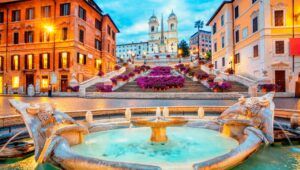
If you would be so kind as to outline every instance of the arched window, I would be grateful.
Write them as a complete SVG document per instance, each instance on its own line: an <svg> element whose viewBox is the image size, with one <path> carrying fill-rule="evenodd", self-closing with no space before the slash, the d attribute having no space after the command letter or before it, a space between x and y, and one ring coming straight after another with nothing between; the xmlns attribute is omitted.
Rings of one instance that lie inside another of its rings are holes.
<svg viewBox="0 0 300 170"><path fill-rule="evenodd" d="M172 23L170 26L171 30L175 30L175 25Z"/></svg>
<svg viewBox="0 0 300 170"><path fill-rule="evenodd" d="M154 32L155 30L154 26L151 26L151 32Z"/></svg>

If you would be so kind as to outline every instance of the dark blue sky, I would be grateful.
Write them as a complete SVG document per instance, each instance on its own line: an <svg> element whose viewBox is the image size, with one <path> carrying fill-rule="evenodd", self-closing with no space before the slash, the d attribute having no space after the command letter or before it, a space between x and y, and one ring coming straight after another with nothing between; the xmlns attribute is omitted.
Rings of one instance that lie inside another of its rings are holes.
<svg viewBox="0 0 300 170"><path fill-rule="evenodd" d="M119 28L121 32L118 36L118 43L123 43L144 41L148 41L148 21L152 14L154 9L155 14L160 18L162 13L164 14L165 21L173 9L178 18L179 22L179 40L184 39L188 40L191 35L196 32L194 25L194 21L201 19L206 22L211 16L223 0L95 0L105 13L109 13ZM204 30L209 30L211 29L205 26ZM165 23L165 27L167 26Z"/></svg>

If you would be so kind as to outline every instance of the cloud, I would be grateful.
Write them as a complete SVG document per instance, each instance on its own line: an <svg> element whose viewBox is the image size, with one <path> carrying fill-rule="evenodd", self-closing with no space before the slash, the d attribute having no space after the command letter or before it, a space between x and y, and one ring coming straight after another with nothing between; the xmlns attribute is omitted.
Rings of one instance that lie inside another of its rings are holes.
<svg viewBox="0 0 300 170"><path fill-rule="evenodd" d="M147 41L148 37L148 20L154 11L157 17L160 18L161 14L163 14L166 22L167 18L173 9L179 20L178 28L179 34L179 40L183 39L188 40L191 35L197 31L194 27L194 22L200 19L207 23L208 20L223 0L144 0L140 1L134 0L96 0L96 1L105 13L109 13L119 28L121 32L117 38L118 43L125 43L134 42ZM205 26L204 29L206 30L210 30L210 28Z"/></svg>

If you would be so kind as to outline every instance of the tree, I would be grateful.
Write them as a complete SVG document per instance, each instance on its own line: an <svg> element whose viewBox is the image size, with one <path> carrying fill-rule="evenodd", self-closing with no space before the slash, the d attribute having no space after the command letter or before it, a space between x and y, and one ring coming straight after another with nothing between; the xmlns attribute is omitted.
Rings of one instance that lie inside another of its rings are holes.
<svg viewBox="0 0 300 170"><path fill-rule="evenodd" d="M210 51L207 51L206 54L206 58L207 60L211 60L211 57L212 55Z"/></svg>
<svg viewBox="0 0 300 170"><path fill-rule="evenodd" d="M184 40L183 40L179 43L178 47L180 47L178 48L182 50L182 57L189 57L190 54L189 47L186 41Z"/></svg>

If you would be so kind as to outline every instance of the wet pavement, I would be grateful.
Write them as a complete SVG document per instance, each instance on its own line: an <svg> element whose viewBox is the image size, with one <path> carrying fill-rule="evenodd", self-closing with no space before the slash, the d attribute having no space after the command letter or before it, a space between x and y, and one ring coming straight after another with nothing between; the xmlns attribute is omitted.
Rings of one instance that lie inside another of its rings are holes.
<svg viewBox="0 0 300 170"><path fill-rule="evenodd" d="M113 108L136 107L145 107L168 106L209 106L213 105L222 106L228 106L233 104L237 102L237 100L181 100L183 99L177 100L153 99L91 99L71 97L55 97L51 98L45 97L6 97L2 96L0 99L0 116L5 116L15 114L14 110L10 108L8 99L14 99L30 103L31 102L51 102L56 103L59 110L63 111L86 110L91 110ZM276 108L293 109L300 109L300 100L295 98L277 98L273 101L275 101Z"/></svg>

